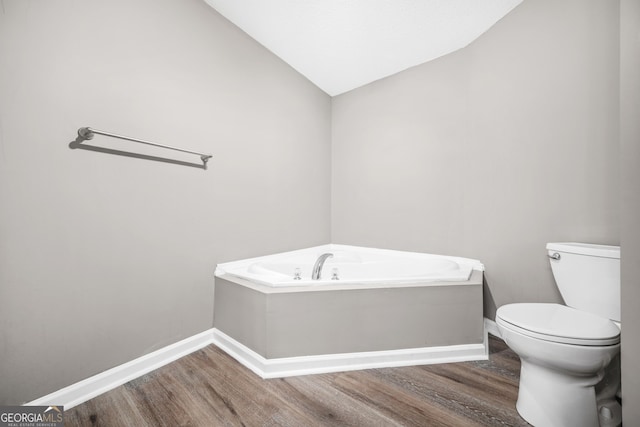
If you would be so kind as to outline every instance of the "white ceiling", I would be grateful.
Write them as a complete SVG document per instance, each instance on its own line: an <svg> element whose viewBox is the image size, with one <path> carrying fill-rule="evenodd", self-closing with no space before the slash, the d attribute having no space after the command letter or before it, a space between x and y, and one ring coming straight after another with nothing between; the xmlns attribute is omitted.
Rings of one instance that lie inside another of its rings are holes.
<svg viewBox="0 0 640 427"><path fill-rule="evenodd" d="M519 4L523 0L205 0L208 4L330 95L334 96L452 52L468 45Z"/></svg>

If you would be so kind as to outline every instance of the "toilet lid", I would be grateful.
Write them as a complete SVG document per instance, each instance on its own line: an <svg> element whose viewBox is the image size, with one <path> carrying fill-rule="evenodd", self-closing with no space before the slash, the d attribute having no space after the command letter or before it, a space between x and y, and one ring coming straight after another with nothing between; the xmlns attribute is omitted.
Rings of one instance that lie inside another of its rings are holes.
<svg viewBox="0 0 640 427"><path fill-rule="evenodd" d="M499 308L496 314L496 319L502 326L511 328L523 334L548 341L570 344L590 346L596 346L611 345L619 343L620 330L611 320L589 313L558 304L528 303L507 304Z"/></svg>

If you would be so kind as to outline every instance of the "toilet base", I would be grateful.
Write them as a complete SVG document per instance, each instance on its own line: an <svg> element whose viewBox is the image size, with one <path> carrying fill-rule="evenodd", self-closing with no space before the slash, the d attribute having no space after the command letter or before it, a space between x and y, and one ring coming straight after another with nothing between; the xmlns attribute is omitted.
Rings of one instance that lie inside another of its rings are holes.
<svg viewBox="0 0 640 427"><path fill-rule="evenodd" d="M523 359L521 363L521 375L516 409L525 420L536 427L601 427L596 399L595 385L601 380L602 376L580 377L572 376L535 364L530 363ZM602 402L611 412L613 416L611 420L612 424L602 424L608 427L615 426L616 409L613 402ZM606 416L610 413L605 410Z"/></svg>
<svg viewBox="0 0 640 427"><path fill-rule="evenodd" d="M618 427L622 425L622 415L620 389L621 368L620 365L620 354L618 353L606 368L603 380L595 386L596 396L600 423L600 427Z"/></svg>
<svg viewBox="0 0 640 427"><path fill-rule="evenodd" d="M612 400L604 402L598 402L598 411L599 417L600 427L620 427L622 424L622 412L621 405L615 400Z"/></svg>

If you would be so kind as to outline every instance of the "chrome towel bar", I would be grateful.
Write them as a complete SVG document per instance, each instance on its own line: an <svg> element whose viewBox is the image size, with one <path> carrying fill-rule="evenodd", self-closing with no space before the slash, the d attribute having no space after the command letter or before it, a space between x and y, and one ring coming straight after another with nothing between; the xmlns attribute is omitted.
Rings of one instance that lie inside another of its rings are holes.
<svg viewBox="0 0 640 427"><path fill-rule="evenodd" d="M109 137L126 140L147 145L193 154L198 155L203 163L203 168L207 170L207 162L213 156L211 155L189 150L165 145L143 140L97 130L89 127L82 127L78 129L78 136L84 140L89 140L93 139L94 135L97 134Z"/></svg>

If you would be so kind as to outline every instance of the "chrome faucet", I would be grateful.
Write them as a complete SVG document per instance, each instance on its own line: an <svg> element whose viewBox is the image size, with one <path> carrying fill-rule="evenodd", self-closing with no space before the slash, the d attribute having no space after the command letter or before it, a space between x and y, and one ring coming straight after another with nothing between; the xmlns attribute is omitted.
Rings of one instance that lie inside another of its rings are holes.
<svg viewBox="0 0 640 427"><path fill-rule="evenodd" d="M320 255L314 265L312 275L312 280L318 280L321 278L321 274L322 268L326 260L327 259L333 257L333 253L325 253L321 255Z"/></svg>

